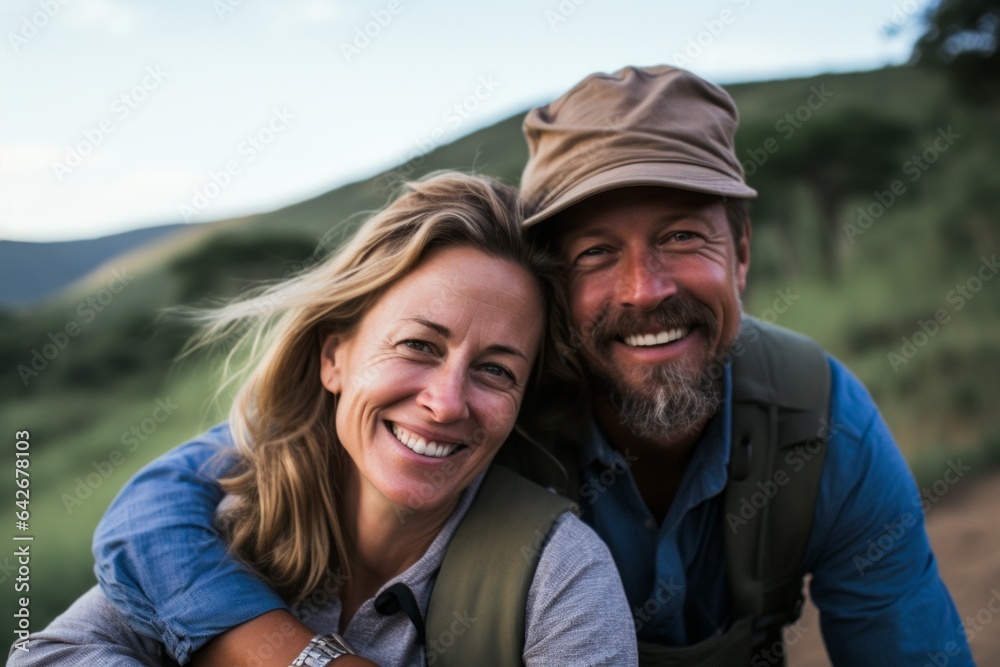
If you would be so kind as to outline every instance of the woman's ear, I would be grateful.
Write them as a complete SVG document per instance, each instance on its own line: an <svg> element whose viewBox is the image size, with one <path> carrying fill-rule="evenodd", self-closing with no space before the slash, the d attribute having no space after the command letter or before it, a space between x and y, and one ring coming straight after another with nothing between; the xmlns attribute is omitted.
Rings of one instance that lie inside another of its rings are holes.
<svg viewBox="0 0 1000 667"><path fill-rule="evenodd" d="M330 392L335 395L340 393L342 388L342 371L336 362L336 354L340 340L336 334L328 334L322 343L321 350L320 378L323 386Z"/></svg>

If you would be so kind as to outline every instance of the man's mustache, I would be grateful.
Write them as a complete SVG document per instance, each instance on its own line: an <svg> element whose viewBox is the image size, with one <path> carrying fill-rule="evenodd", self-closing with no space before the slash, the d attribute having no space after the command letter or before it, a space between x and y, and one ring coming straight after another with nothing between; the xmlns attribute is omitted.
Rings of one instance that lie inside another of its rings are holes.
<svg viewBox="0 0 1000 667"><path fill-rule="evenodd" d="M706 306L686 296L679 295L663 301L655 310L645 311L619 307L609 307L599 315L591 331L591 337L597 351L606 351L612 342L636 334L680 328L702 328L707 340L715 340L719 330L719 323L714 313Z"/></svg>

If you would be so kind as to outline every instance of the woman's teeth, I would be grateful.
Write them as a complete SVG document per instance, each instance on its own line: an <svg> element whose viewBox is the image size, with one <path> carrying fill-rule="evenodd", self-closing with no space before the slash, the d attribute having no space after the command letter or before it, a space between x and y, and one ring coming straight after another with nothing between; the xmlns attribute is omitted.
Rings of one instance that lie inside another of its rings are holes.
<svg viewBox="0 0 1000 667"><path fill-rule="evenodd" d="M460 443L438 443L434 441L429 442L423 438L418 436L395 424L391 424L391 429L394 436L401 442L413 451L419 454L430 457L439 458L446 457L455 451L460 445Z"/></svg>
<svg viewBox="0 0 1000 667"><path fill-rule="evenodd" d="M637 347L659 345L669 343L677 340L687 335L689 328L675 328L657 333L639 334L628 336L623 339L626 345Z"/></svg>

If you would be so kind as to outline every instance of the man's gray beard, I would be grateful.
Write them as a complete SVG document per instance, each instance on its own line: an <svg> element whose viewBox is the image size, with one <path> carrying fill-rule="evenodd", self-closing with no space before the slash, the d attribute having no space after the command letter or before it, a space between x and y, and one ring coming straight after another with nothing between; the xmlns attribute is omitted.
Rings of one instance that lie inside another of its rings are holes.
<svg viewBox="0 0 1000 667"><path fill-rule="evenodd" d="M721 403L721 375L718 363L713 361L694 373L687 373L671 365L660 366L649 372L638 387L626 386L617 378L606 380L610 399L617 412L620 423L634 435L653 440L666 440L692 430L717 411Z"/></svg>

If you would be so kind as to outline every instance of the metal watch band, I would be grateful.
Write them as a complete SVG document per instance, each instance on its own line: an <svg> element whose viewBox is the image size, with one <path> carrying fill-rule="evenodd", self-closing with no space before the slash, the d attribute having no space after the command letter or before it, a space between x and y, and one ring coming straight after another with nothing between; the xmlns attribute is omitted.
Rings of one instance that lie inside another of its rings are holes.
<svg viewBox="0 0 1000 667"><path fill-rule="evenodd" d="M293 662L291 667L325 667L341 656L348 655L356 655L354 650L341 636L334 634L327 635L316 635Z"/></svg>

